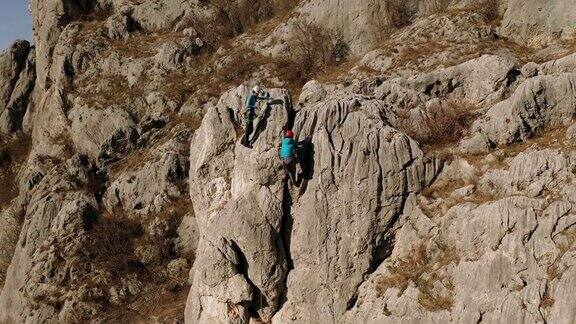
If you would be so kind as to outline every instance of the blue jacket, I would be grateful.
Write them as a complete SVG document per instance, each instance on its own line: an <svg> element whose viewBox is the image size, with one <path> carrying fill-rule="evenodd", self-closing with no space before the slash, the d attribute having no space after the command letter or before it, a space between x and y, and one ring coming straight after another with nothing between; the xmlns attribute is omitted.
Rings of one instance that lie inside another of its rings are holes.
<svg viewBox="0 0 576 324"><path fill-rule="evenodd" d="M283 158L293 157L295 152L296 143L294 139L285 137L282 139L281 146L281 151L280 155L282 159Z"/></svg>

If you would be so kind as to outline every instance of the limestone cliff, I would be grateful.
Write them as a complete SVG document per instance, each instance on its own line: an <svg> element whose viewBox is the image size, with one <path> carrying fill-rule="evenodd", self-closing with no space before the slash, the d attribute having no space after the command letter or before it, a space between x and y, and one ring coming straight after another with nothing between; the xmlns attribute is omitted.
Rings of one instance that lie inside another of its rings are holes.
<svg viewBox="0 0 576 324"><path fill-rule="evenodd" d="M362 323L509 322L568 323L576 320L574 290L576 195L576 4L571 1L363 0L338 1L106 0L30 0L34 24L34 43L18 41L0 55L0 322L15 323L181 323ZM288 127L295 131L300 162L293 182L288 179L278 157L281 132ZM256 83L270 100L260 102L249 148L240 142L246 126L245 101Z"/></svg>

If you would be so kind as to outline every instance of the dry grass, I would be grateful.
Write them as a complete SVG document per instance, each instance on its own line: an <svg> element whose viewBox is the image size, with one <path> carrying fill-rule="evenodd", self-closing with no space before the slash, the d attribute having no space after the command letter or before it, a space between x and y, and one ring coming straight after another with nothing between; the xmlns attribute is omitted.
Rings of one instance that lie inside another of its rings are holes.
<svg viewBox="0 0 576 324"><path fill-rule="evenodd" d="M97 268L104 269L111 272L113 279L117 280L129 273L136 273L144 270L143 266L134 254L134 239L144 235L144 231L141 225L135 221L129 220L124 217L122 213L118 211L113 214L105 213L93 220L93 224L89 231L91 246L86 247L90 254L91 264ZM99 282L93 284L98 285L106 284L102 288L108 288L113 283L107 282L105 283Z"/></svg>
<svg viewBox="0 0 576 324"><path fill-rule="evenodd" d="M337 81L340 77L344 75L353 68L355 67L359 60L358 58L351 58L341 64L337 64L330 66L316 75L314 78L318 81L322 83L328 83Z"/></svg>
<svg viewBox="0 0 576 324"><path fill-rule="evenodd" d="M137 58L150 57L155 55L161 45L170 42L177 42L188 37L179 32L175 32L170 30L161 30L150 34L139 32L132 33L128 39L114 39L110 41L110 46L106 52L102 55L107 56L113 52L118 52L121 57Z"/></svg>
<svg viewBox="0 0 576 324"><path fill-rule="evenodd" d="M396 60L394 63L396 67L402 67L407 65L410 63L418 62L428 57L432 54L436 53L440 53L445 51L451 46L448 44L433 40L419 44L416 46L411 46L409 45L400 49Z"/></svg>
<svg viewBox="0 0 576 324"><path fill-rule="evenodd" d="M165 271L168 262L178 257L186 257L192 263L193 255L185 256L178 255L175 251L171 238L176 236L176 229L185 213L192 210L191 204L187 196L172 202L164 213L149 215L145 218L138 221L127 218L122 211L118 210L112 214L105 212L93 220L88 230L89 242L85 249L94 276L80 279L84 284L107 291L112 286L123 287L123 279L128 278L136 278L144 284L142 292L130 295L118 305L108 304L107 300L101 301L107 309L105 320L109 322L119 322L132 323L146 321L152 318L167 320L182 319L189 287L187 280L187 271L183 271L179 277L168 277ZM158 260L151 264L143 265L134 250L145 244L160 247L162 254ZM151 235L146 229L151 221L158 217L168 222L169 232L162 238Z"/></svg>
<svg viewBox="0 0 576 324"><path fill-rule="evenodd" d="M498 199L499 198L491 193L479 190L477 190L470 196L465 198L466 201L469 202L473 203L477 205L481 205L490 202L494 201Z"/></svg>
<svg viewBox="0 0 576 324"><path fill-rule="evenodd" d="M502 158L514 157L533 146L540 148L557 149L564 153L571 154L572 151L576 150L576 141L568 140L566 136L567 127L563 126L558 127L550 127L541 129L535 133L533 137L522 142L500 147L503 151L504 154Z"/></svg>
<svg viewBox="0 0 576 324"><path fill-rule="evenodd" d="M427 16L437 14L456 14L462 12L475 12L482 15L487 23L496 23L500 18L500 0L478 0L461 9L450 8L451 0L425 0L420 3L419 12L420 16Z"/></svg>
<svg viewBox="0 0 576 324"><path fill-rule="evenodd" d="M440 197L445 198L449 196L453 192L457 189L464 187L467 183L462 179L457 179L453 181L445 181L440 184L436 183L432 184L431 186L427 187L423 190L421 194L426 197L434 198L438 198Z"/></svg>
<svg viewBox="0 0 576 324"><path fill-rule="evenodd" d="M499 0L481 0L472 5L460 10L450 9L451 0L424 0L419 3L418 12L414 12L411 7L409 2L402 0L390 0L385 2L376 3L372 14L367 23L368 29L377 44L387 40L393 32L403 28L412 24L417 17L424 17L436 14L457 14L461 11L470 11L477 12L483 15L487 23L493 24L500 19Z"/></svg>
<svg viewBox="0 0 576 324"><path fill-rule="evenodd" d="M429 255L424 244L419 244L413 248L407 257L395 260L389 268L390 275L377 279L376 290L381 297L389 288L395 288L399 290L398 297L407 289L410 282L414 283L419 290L418 302L426 309L433 312L443 310L448 310L452 307L453 299L451 292L454 288L450 280L442 270L450 264L459 262L459 257L455 248L445 245L441 245L439 250ZM439 292L434 289L434 284L440 282L446 290L446 292Z"/></svg>
<svg viewBox="0 0 576 324"><path fill-rule="evenodd" d="M173 113L168 116L169 123L163 127L164 131L163 135L156 138L151 142L146 143L146 145L133 150L129 152L123 158L108 165L108 172L110 179L115 179L120 174L136 170L148 162L152 162L158 159L158 153L155 148L159 147L172 139L174 135L172 131L177 125L185 125L186 129L193 131L199 128L202 120L202 116L179 116L175 113Z"/></svg>
<svg viewBox="0 0 576 324"><path fill-rule="evenodd" d="M263 56L251 49L245 48L236 48L231 52L227 52L226 56L216 55L203 55L198 63L198 67L205 66L213 67L210 73L206 73L202 70L198 69L199 72L191 73L176 71L167 79L162 90L169 98L180 99L186 98L193 94L204 103L211 98L220 96L222 92L239 83L250 78L254 72L258 71L261 67L271 63L271 59Z"/></svg>
<svg viewBox="0 0 576 324"><path fill-rule="evenodd" d="M131 87L127 79L120 75L105 75L98 73L89 77L81 78L75 78L69 90L84 99L84 103L88 105L90 108L103 109L113 105L133 101L137 98L145 95L145 84L148 82L145 73L135 85ZM95 89L94 86L98 84L99 88Z"/></svg>
<svg viewBox="0 0 576 324"><path fill-rule="evenodd" d="M293 96L297 95L304 84L311 78L338 69L344 61L336 62L333 43L327 44L325 39L322 44L314 44L311 40L318 40L320 34L327 35L325 31L316 29L297 41L298 47L285 59L276 59L262 55L250 48L243 47L227 48L224 54L203 54L197 64L199 69L192 69L193 73L175 72L167 79L162 91L171 98L181 100L193 94L202 103L207 102L210 98L219 97L223 91L227 90L231 87L250 79L258 72L265 70L271 72L271 77L275 77L284 82L284 87L288 89ZM212 67L211 73L207 74L199 67L208 66ZM323 51L316 51L318 46L322 47Z"/></svg>
<svg viewBox="0 0 576 324"><path fill-rule="evenodd" d="M486 38L479 42L475 41L469 42L455 42L436 34L436 30L418 31L419 35L423 40L413 44L410 40L397 41L401 33L391 38L391 34L402 28L394 28L386 15L381 14L368 22L368 32L374 36L373 48L382 51L382 57L392 58L392 64L384 71L366 71L367 76L376 76L385 72L394 73L405 70L412 72L429 72L441 66L453 66L479 57L485 54L492 54L496 51L507 49L515 53L520 60L519 64L531 61L538 61L534 56L535 50L517 44L502 37ZM462 16L463 18L470 17L470 12L478 12L486 18L473 21L474 28L478 28L479 34L487 27L496 27L499 18L498 3L494 4L492 0L487 0L464 9L445 9L445 4L443 0L431 0L428 4L424 1L421 6L429 6L430 9L422 8L420 14L426 17L426 11L448 17ZM378 12L378 5L373 12ZM461 18L460 22L469 20ZM550 54L547 59L551 58Z"/></svg>

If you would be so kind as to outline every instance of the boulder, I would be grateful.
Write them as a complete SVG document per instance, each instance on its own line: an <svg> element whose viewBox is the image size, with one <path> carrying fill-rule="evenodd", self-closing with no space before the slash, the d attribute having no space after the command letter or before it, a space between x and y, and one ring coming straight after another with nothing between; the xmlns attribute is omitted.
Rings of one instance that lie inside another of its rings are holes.
<svg viewBox="0 0 576 324"><path fill-rule="evenodd" d="M125 110L120 107L112 107L106 110L98 109L92 109L87 106L83 105L74 107L69 114L69 118L71 121L71 130L70 134L71 140L78 151L87 155L94 160L102 162L113 161L118 158L129 149L133 148L138 136L135 123L132 116Z"/></svg>
<svg viewBox="0 0 576 324"><path fill-rule="evenodd" d="M108 30L108 37L112 39L127 39L130 35L136 28L135 23L131 17L132 13L132 7L125 7L119 12L109 17L106 22L106 26Z"/></svg>
<svg viewBox="0 0 576 324"><path fill-rule="evenodd" d="M238 144L233 108L237 100L242 101L247 92L239 88L224 95L217 106L209 110L191 143L202 155L191 155L190 188L201 238L191 275L193 282L187 305L186 320L191 322L234 321L230 314L221 312L232 291L222 295L211 287L230 286L240 273L251 289L252 298L232 306L238 319L248 315L246 307L253 309L265 320L285 321L312 320L323 322L338 320L355 297L357 287L383 256L394 221L403 209L405 195L421 190L436 174L440 166L437 161L425 159L415 142L387 125L381 117L384 107L378 102L352 96L326 100L298 112L294 127L301 143L301 170L297 176L298 188L291 188L281 170L277 158L276 144L282 126L291 124L289 107L273 108L252 150ZM349 251L336 256L332 267L326 260L336 250ZM280 300L286 291L286 301L279 310ZM271 91L273 97L281 97L277 91ZM215 251L230 251L223 255ZM263 113L267 117L269 105ZM319 250L321 255L313 257ZM229 268L225 275L220 273Z"/></svg>
<svg viewBox="0 0 576 324"><path fill-rule="evenodd" d="M347 309L354 307L358 294L358 288L388 255L388 251L397 219L403 213L407 196L418 192L436 176L442 164L433 159L425 158L417 143L404 134L387 125L383 118L385 111L380 102L353 96L344 96L329 99L308 107L297 114L295 128L299 140L304 142L304 155L301 187L290 191L287 209L289 213L288 241L291 270L288 276L286 302L274 318L279 322L315 321L320 323L339 322Z"/></svg>

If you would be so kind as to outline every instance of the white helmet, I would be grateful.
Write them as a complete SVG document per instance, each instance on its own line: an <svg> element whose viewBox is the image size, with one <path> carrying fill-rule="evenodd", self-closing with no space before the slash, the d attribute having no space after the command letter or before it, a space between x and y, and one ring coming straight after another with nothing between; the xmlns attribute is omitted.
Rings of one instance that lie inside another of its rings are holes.
<svg viewBox="0 0 576 324"><path fill-rule="evenodd" d="M258 94L258 92L259 94L261 90L260 86L256 85L255 87L254 85L253 92L254 92Z"/></svg>

